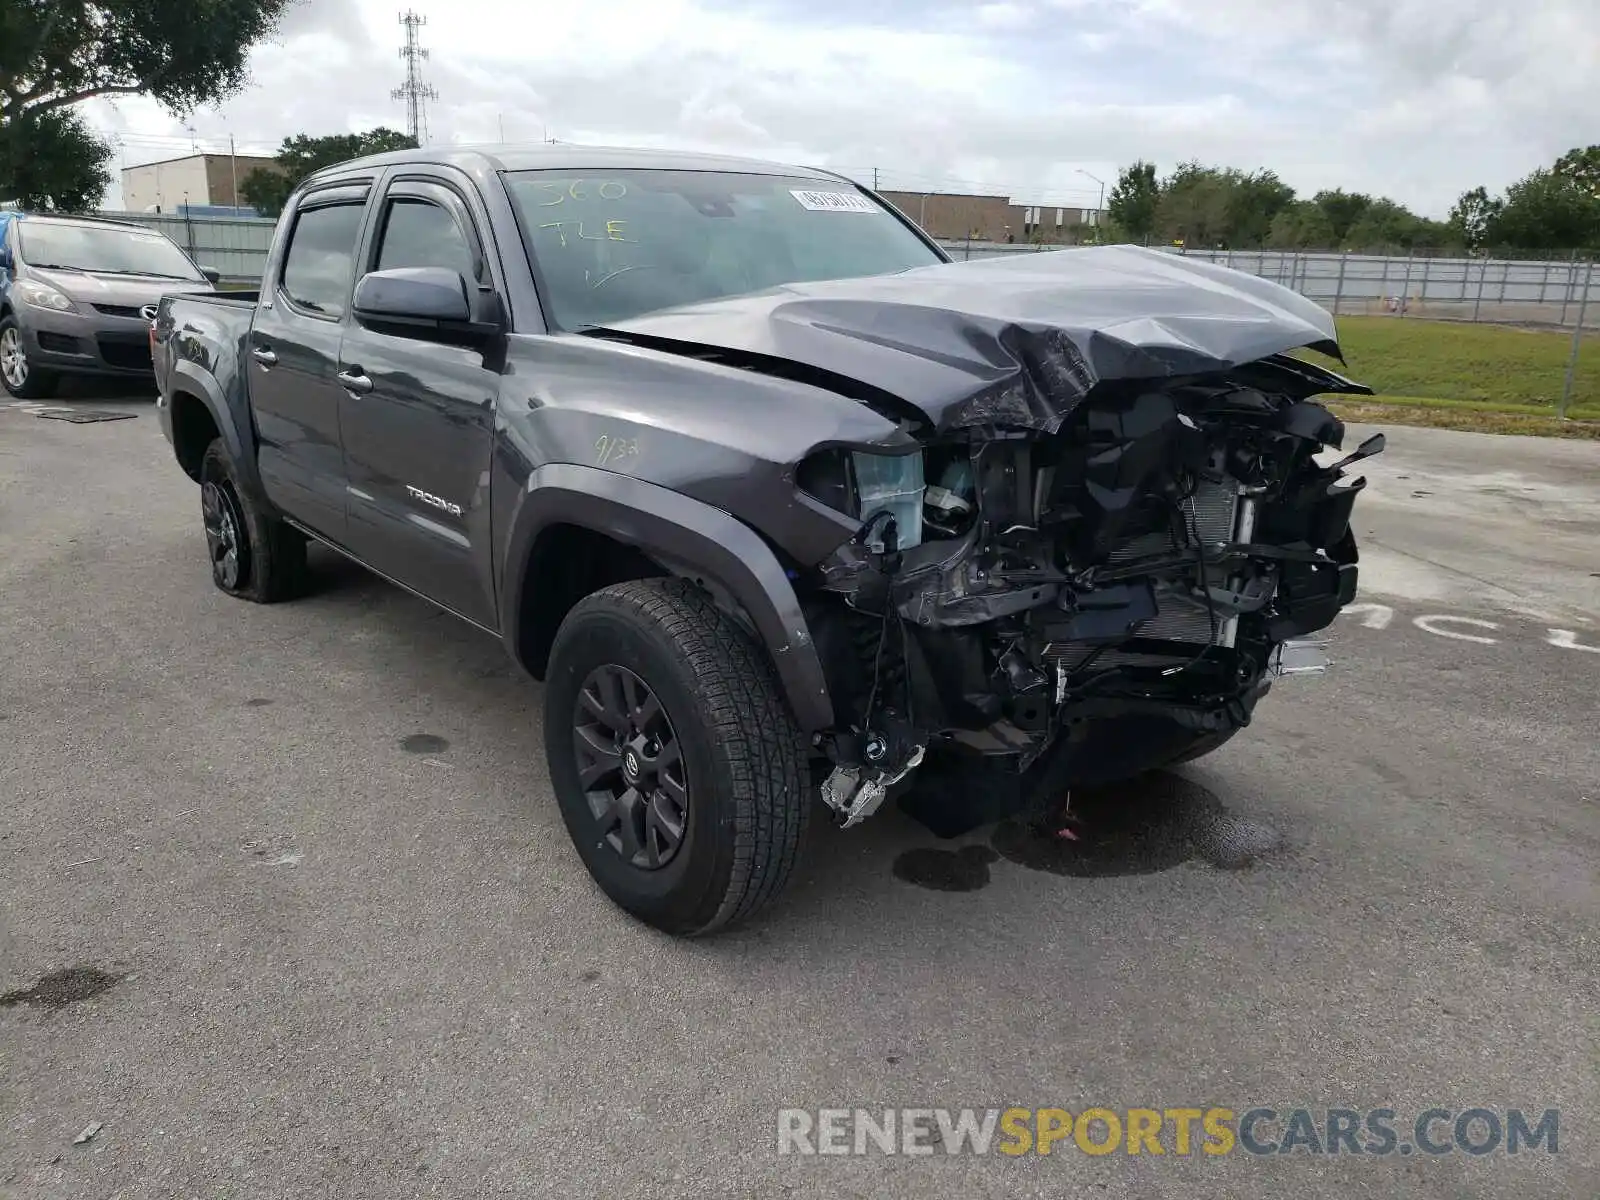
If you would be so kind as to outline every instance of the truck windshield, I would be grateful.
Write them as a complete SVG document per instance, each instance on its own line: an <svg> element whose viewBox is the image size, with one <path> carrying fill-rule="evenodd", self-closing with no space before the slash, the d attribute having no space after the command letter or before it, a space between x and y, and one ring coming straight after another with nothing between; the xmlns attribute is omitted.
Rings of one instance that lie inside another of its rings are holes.
<svg viewBox="0 0 1600 1200"><path fill-rule="evenodd" d="M204 278L178 247L163 235L148 231L23 219L18 225L22 261L31 266L110 274L124 274L188 280Z"/></svg>
<svg viewBox="0 0 1600 1200"><path fill-rule="evenodd" d="M546 294L544 298L554 327L568 330L612 324L667 307L755 291L794 282L893 273L941 262L939 256L900 220L852 186L838 181L755 174L667 170L619 170L582 173L540 170L507 173L505 179Z"/></svg>

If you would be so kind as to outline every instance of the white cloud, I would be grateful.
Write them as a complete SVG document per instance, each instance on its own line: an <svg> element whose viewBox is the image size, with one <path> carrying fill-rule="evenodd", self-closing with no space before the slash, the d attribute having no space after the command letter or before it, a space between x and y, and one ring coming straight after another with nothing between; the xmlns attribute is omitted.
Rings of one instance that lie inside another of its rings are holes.
<svg viewBox="0 0 1600 1200"><path fill-rule="evenodd" d="M1184 158L1276 171L1303 193L1337 185L1379 192L1440 216L1460 191L1482 182L1495 190L1574 145L1595 141L1593 113L1600 109L1600 6L1592 0L1545 0L1512 8L1497 0L1000 0L975 5L949 0L617 0L605 6L528 6L515 0L411 0L426 16L427 75L441 93L428 121L436 141L536 140L542 137L716 150L825 163L865 175L876 165L885 186L993 187L1034 203L1084 204L1098 191L1081 169L1110 180L1117 166L1142 157L1168 168ZM193 115L195 135L213 147L231 131L249 149L268 149L286 135L402 124L403 108L388 95L403 77L395 8L385 0L310 0L294 9L276 40L253 53L254 87L216 110ZM183 123L145 100L92 105L94 120L125 133L128 162L180 154L190 145Z"/></svg>

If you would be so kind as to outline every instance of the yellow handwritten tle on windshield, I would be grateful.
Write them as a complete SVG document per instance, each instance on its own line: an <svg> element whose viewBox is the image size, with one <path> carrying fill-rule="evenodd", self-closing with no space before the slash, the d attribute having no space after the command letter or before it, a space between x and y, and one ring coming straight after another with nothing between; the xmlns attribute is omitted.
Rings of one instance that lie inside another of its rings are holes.
<svg viewBox="0 0 1600 1200"><path fill-rule="evenodd" d="M567 232L568 227L576 227L575 237L582 240L637 243L638 239L626 237L626 227L628 223L625 219L610 219L605 221L603 233L585 233L585 227L588 222L576 220L550 222L539 224L538 229L552 229L556 230L560 245L566 247L570 245Z"/></svg>

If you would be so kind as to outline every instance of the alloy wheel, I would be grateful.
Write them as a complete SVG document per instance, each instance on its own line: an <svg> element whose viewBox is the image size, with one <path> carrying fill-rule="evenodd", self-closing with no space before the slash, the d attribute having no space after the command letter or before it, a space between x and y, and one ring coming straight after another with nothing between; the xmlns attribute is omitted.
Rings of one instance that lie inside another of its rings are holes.
<svg viewBox="0 0 1600 1200"><path fill-rule="evenodd" d="M581 783L602 838L626 861L642 870L657 870L669 864L681 850L687 827L689 792L681 748L666 712L651 688L636 673L615 664L604 664L591 671L580 688L572 722Z"/></svg>
<svg viewBox="0 0 1600 1200"><path fill-rule="evenodd" d="M19 330L13 326L0 333L0 374L11 389L20 389L26 386L29 368Z"/></svg>
<svg viewBox="0 0 1600 1200"><path fill-rule="evenodd" d="M246 551L242 533L243 521L236 502L227 489L216 482L208 480L202 487L202 516L214 577L219 585L228 590L236 589L242 577Z"/></svg>

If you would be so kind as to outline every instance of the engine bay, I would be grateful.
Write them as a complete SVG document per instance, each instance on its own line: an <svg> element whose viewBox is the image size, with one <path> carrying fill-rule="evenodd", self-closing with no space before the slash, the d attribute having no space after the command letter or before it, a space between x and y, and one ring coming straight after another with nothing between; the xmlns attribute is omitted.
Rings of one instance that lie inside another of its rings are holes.
<svg viewBox="0 0 1600 1200"><path fill-rule="evenodd" d="M1326 408L1305 397L1316 385L1288 360L1267 360L1228 377L1102 386L1076 408L1054 433L975 426L923 440L920 451L891 455L855 448L825 448L801 462L796 483L810 497L860 520L859 532L799 581L840 719L820 748L834 764L823 797L848 825L863 818L935 748L1002 757L1024 772L1062 741L1084 738L1097 721L1139 715L1156 717L1190 737L1242 728L1273 676L1290 671L1301 638L1327 626L1355 594L1357 553L1349 516L1365 481L1347 469L1383 448L1381 434L1332 465L1318 463L1319 451L1343 446L1344 427Z"/></svg>

